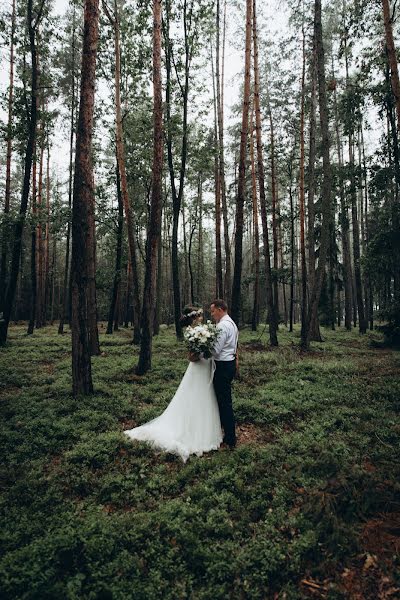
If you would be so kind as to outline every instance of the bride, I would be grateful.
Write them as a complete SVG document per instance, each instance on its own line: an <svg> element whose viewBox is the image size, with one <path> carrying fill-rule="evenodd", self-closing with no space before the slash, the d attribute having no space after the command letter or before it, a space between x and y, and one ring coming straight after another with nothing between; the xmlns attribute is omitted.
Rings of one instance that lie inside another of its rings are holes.
<svg viewBox="0 0 400 600"><path fill-rule="evenodd" d="M145 424L123 432L133 440L145 441L162 450L179 455L185 463L191 453L200 456L205 452L218 449L222 441L222 433L218 406L213 384L214 363L212 359L201 359L189 363L187 369L173 398L165 410L161 415ZM202 309L187 306L181 319L181 325L185 327L198 325L203 320Z"/></svg>

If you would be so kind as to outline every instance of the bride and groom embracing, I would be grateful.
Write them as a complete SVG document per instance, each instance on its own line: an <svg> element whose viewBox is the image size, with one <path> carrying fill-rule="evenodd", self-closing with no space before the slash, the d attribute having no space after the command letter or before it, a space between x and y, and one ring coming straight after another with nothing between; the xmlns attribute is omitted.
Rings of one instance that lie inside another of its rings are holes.
<svg viewBox="0 0 400 600"><path fill-rule="evenodd" d="M211 303L210 310L212 318L216 324L217 335L211 351L211 358L206 358L201 354L189 352L189 365L172 400L160 416L143 425L123 432L133 440L145 441L162 450L176 454L186 461L191 453L200 456L205 452L218 449L221 445L233 449L236 444L235 422L232 404L231 384L236 372L236 360L238 337L238 328L228 314L228 308L225 300L217 299ZM203 321L203 309L190 307L184 310L181 320L182 327L194 327Z"/></svg>

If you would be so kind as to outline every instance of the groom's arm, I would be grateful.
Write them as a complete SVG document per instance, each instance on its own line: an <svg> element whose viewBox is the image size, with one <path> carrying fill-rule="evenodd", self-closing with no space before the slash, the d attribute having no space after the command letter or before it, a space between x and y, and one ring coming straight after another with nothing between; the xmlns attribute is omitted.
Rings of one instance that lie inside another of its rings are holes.
<svg viewBox="0 0 400 600"><path fill-rule="evenodd" d="M220 353L226 342L227 336L227 330L222 324L218 326L217 327L217 328L220 332L216 341L213 348L212 353L213 356L217 355Z"/></svg>

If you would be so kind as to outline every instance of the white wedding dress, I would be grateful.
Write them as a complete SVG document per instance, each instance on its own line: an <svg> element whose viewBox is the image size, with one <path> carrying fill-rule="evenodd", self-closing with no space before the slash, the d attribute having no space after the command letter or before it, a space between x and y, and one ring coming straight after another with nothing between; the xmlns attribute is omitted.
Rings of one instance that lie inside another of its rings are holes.
<svg viewBox="0 0 400 600"><path fill-rule="evenodd" d="M218 406L212 381L214 370L213 360L203 358L196 362L190 362L186 371L174 396L164 412L158 417L138 427L123 432L132 439L149 442L156 448L179 455L185 463L191 453L199 456L208 451L218 449L222 441L222 433Z"/></svg>

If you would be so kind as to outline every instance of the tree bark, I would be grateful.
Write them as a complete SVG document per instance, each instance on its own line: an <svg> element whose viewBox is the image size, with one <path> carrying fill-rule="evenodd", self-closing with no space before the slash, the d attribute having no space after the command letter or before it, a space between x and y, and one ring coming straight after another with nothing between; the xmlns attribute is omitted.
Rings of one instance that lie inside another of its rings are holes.
<svg viewBox="0 0 400 600"><path fill-rule="evenodd" d="M348 211L343 181L343 157L342 146L340 137L336 87L335 86L334 93L335 129L338 159L339 175L340 214L341 235L342 241L343 267L344 296L345 298L345 327L349 332L352 328L352 271L350 254L349 225ZM333 55L332 58L332 77L335 77L333 62Z"/></svg>
<svg viewBox="0 0 400 600"><path fill-rule="evenodd" d="M117 241L116 248L115 270L112 294L111 299L106 334L112 334L116 312L117 302L119 295L119 291L121 279L121 269L122 247L123 221L123 205L118 164L117 162L116 167L117 197L118 205Z"/></svg>
<svg viewBox="0 0 400 600"><path fill-rule="evenodd" d="M301 324L306 323L307 313L307 278L306 261L305 238L305 191L304 186L305 144L304 124L305 120L305 76L306 64L305 41L304 22L303 24L303 46L302 50L303 58L301 84L301 98L300 121L300 173L299 190L300 244L301 266L302 291L301 300Z"/></svg>
<svg viewBox="0 0 400 600"><path fill-rule="evenodd" d="M6 174L5 193L4 216L4 222L2 234L0 266L0 314L3 312L6 287L7 253L9 224L7 221L10 210L11 184L12 137L12 117L13 105L14 83L14 47L16 23L16 0L13 0L11 22L10 55L10 69L9 82L8 105L7 135L6 140L7 147L6 154Z"/></svg>
<svg viewBox="0 0 400 600"><path fill-rule="evenodd" d="M27 335L32 335L35 327L37 303L37 234L37 218L36 195L36 139L34 145L33 157L32 180L31 214L32 215L31 236L31 259L30 263L31 279L31 294L30 319L28 324Z"/></svg>
<svg viewBox="0 0 400 600"><path fill-rule="evenodd" d="M224 73L225 51L226 13L226 0L224 6L223 40L222 49L222 72L220 78L220 2L217 0L216 17L216 77L217 99L218 141L218 162L220 193L220 197L222 204L222 211L224 230L225 270L224 283L217 297L224 297L229 307L231 300L231 251L229 235L228 210L227 207L225 170L224 145L224 109L223 105L224 89Z"/></svg>
<svg viewBox="0 0 400 600"><path fill-rule="evenodd" d="M216 252L215 275L215 298L223 298L224 292L222 269L221 227L221 191L220 168L220 162L219 158L220 150L220 144L218 136L218 122L216 96L216 84L214 74L213 58L211 45L211 62L212 68L213 90L214 118L214 150L215 154L214 159L215 200L215 244ZM217 49L219 42L219 20L218 16L219 12L219 3L217 3ZM218 86L218 78L217 83Z"/></svg>
<svg viewBox="0 0 400 600"><path fill-rule="evenodd" d="M390 68L390 75L392 91L394 96L397 120L397 130L400 131L400 82L396 52L393 35L392 20L390 12L389 0L382 0L383 16L384 20L385 36L388 60Z"/></svg>
<svg viewBox="0 0 400 600"><path fill-rule="evenodd" d="M274 308L270 252L265 189L264 162L262 140L261 136L262 132L261 112L260 107L259 82L258 47L257 28L257 13L256 0L253 0L253 49L254 71L254 96L256 123L257 163L260 203L260 207L263 237L264 267L265 273L267 305L270 342L271 346L278 346L277 331L276 312Z"/></svg>
<svg viewBox="0 0 400 600"><path fill-rule="evenodd" d="M152 192L150 218L146 252L146 267L144 289L142 317L142 336L137 373L141 376L151 368L152 344L156 299L158 260L159 246L161 241L162 207L162 177L163 155L163 122L161 64L161 10L162 4L161 0L153 0L153 82L154 98L153 110L154 128L152 182Z"/></svg>
<svg viewBox="0 0 400 600"><path fill-rule="evenodd" d="M243 243L243 221L245 197L245 185L246 159L248 138L249 118L250 90L251 41L252 23L252 0L246 0L246 31L245 54L245 67L244 92L242 114L241 139L239 161L239 171L235 225L235 254L234 271L232 289L232 297L231 316L238 326L240 322L241 302L242 255Z"/></svg>
<svg viewBox="0 0 400 600"><path fill-rule="evenodd" d="M89 213L94 201L94 186L92 160L92 141L95 83L96 59L98 39L99 5L99 0L85 0L80 95L80 100L76 141L73 199L72 230L72 261L71 265L72 283L72 358L73 392L74 396L93 393L93 388L91 370L91 360L89 338L89 317L88 313L90 268L89 261L93 258L88 237L90 225L89 220Z"/></svg>
<svg viewBox="0 0 400 600"><path fill-rule="evenodd" d="M134 312L133 316L134 324L133 344L140 343L141 334L140 329L141 310L140 301L139 276L137 266L136 239L134 217L129 197L128 186L126 172L124 139L123 134L121 104L121 95L120 74L121 70L120 53L120 37L118 7L116 0L114 2L114 15L112 16L105 2L103 4L106 13L114 32L115 74L115 100L116 122L116 137L117 161L120 174L121 190L127 227L128 243L130 253L132 277L133 281L133 306Z"/></svg>
<svg viewBox="0 0 400 600"><path fill-rule="evenodd" d="M44 1L41 4L34 23L33 21L32 0L27 0L27 11L29 42L31 58L31 89L30 110L28 130L28 137L25 151L24 166L24 176L19 215L14 227L14 235L10 273L4 305L3 318L0 322L0 346L5 345L7 339L9 323L14 300L19 271L22 243L22 236L24 227L29 196L32 163L37 121L37 70L36 31L41 19Z"/></svg>
<svg viewBox="0 0 400 600"><path fill-rule="evenodd" d="M69 210L71 213L72 203L73 168L73 151L74 141L75 119L75 104L76 100L75 95L75 20L75 5L73 6L72 27L72 63L71 68L72 72L71 83L71 99L70 122L70 137L69 160L69 174L68 203ZM64 324L70 313L69 300L71 292L70 279L70 248L71 226L71 217L69 217L67 226L66 249L64 275L63 290L63 301L61 311L61 316L58 330L58 334L64 334Z"/></svg>
<svg viewBox="0 0 400 600"><path fill-rule="evenodd" d="M329 153L330 149L329 126L329 118L326 89L324 52L321 17L321 0L315 0L314 32L316 48L318 83L320 123L322 139L323 176L321 192L322 200L322 220L320 250L318 264L313 287L309 304L306 327L302 328L301 341L301 347L305 350L309 349L312 320L316 318L325 270L326 259L329 242L331 215L331 195L332 179Z"/></svg>
<svg viewBox="0 0 400 600"><path fill-rule="evenodd" d="M252 318L252 330L257 331L259 320L259 306L260 302L259 293L260 254L259 245L260 244L259 237L258 212L257 192L255 159L254 152L254 104L253 109L251 123L250 154L251 158L252 190L252 200L253 224L254 240L253 244L254 250L254 292Z"/></svg>
<svg viewBox="0 0 400 600"><path fill-rule="evenodd" d="M316 56L315 40L313 36L311 68L311 90L310 113L309 140L309 155L308 178L308 196L307 200L308 214L308 302L315 282L315 234L314 230L315 224L315 208L314 203L316 183L315 178L316 138L316 95L317 79ZM318 311L315 318L311 325L310 339L316 341L322 341L319 326Z"/></svg>
<svg viewBox="0 0 400 600"><path fill-rule="evenodd" d="M277 206L278 202L277 195L277 181L275 155L275 142L273 122L272 111L269 100L268 98L267 108L269 117L270 125L271 153L271 186L272 208L272 223L273 245L273 260L274 270L273 283L274 305L276 323L279 324L279 302L278 279L278 240L277 217Z"/></svg>
<svg viewBox="0 0 400 600"><path fill-rule="evenodd" d="M181 88L183 106L182 125L182 132L179 175L179 187L177 191L175 180L175 170L173 158L171 114L171 80L172 58L172 47L170 39L170 0L166 0L166 15L164 32L166 51L166 110L167 132L167 144L168 162L171 184L173 211L172 236L172 271L175 327L177 338L182 340L183 334L180 322L181 312L181 299L178 250L178 237L179 219L183 196L187 157L188 129L188 110L189 76L193 47L189 40L190 29L192 25L192 18L193 0L187 9L187 0L183 1L183 23L185 48L184 53L184 82Z"/></svg>

